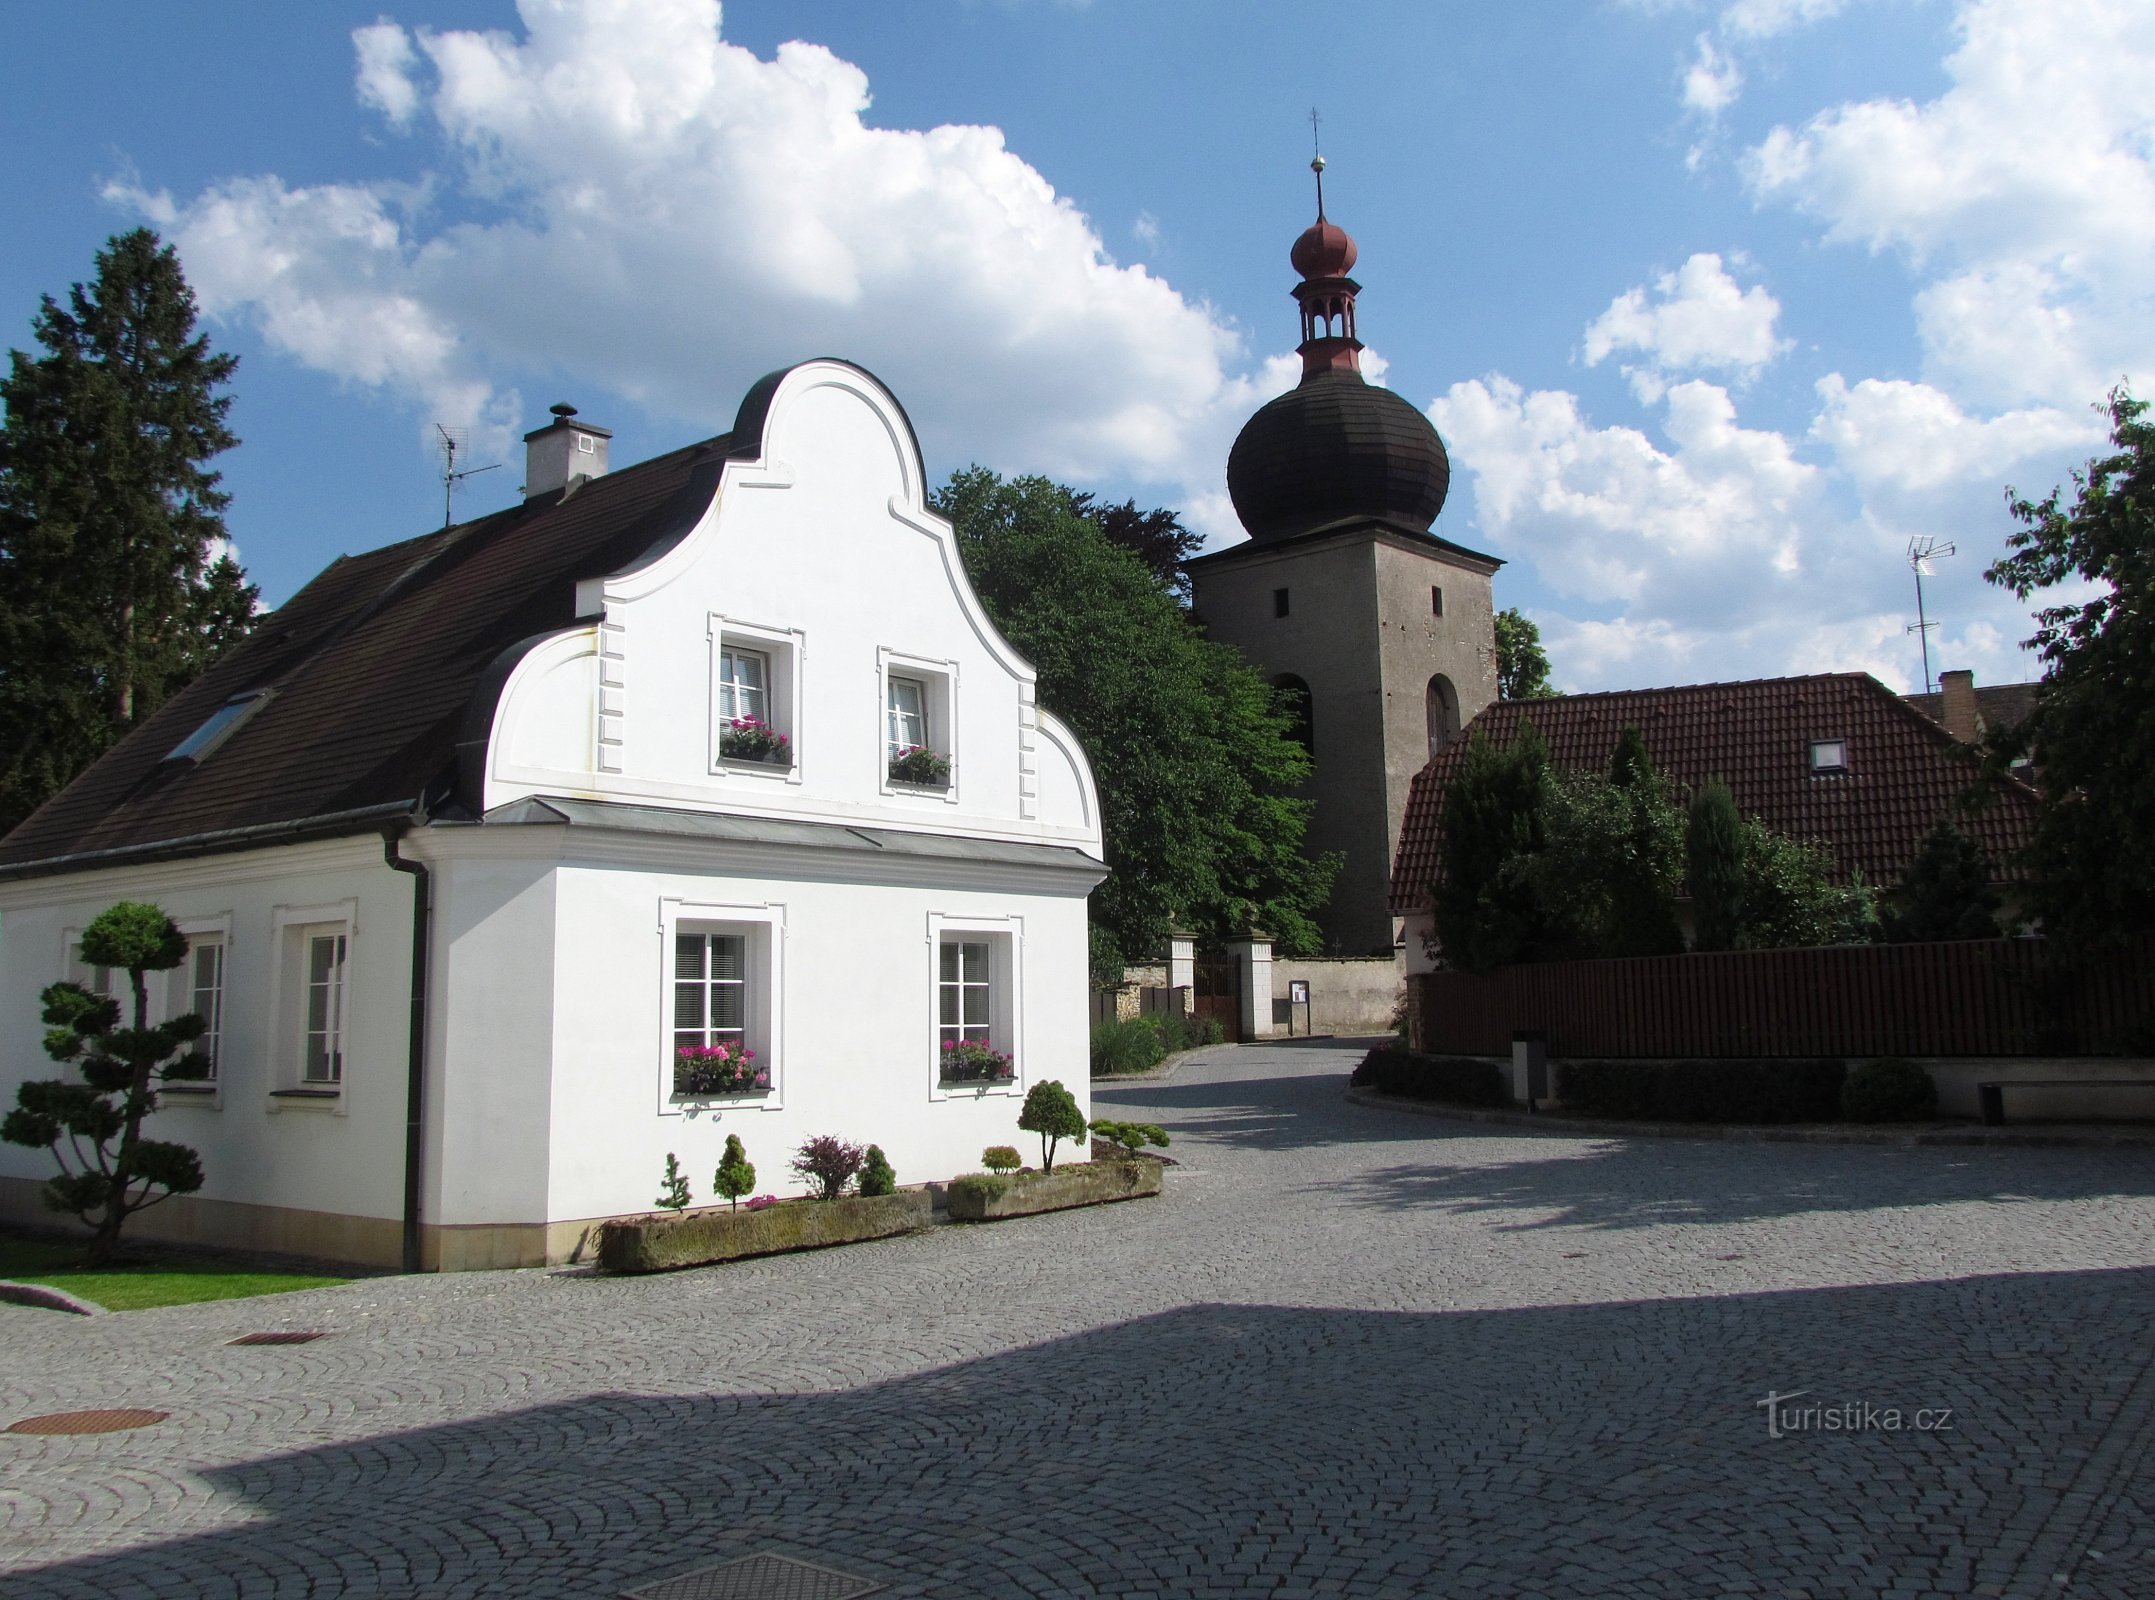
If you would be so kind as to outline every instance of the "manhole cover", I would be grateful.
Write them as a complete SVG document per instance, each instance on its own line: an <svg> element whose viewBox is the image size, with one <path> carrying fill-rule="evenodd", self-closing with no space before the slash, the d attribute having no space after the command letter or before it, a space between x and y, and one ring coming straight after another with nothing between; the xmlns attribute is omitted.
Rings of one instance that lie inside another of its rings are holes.
<svg viewBox="0 0 2155 1600"><path fill-rule="evenodd" d="M239 1346L292 1345L303 1344L323 1337L324 1333L320 1331L268 1331L249 1334L230 1340L227 1344Z"/></svg>
<svg viewBox="0 0 2155 1600"><path fill-rule="evenodd" d="M881 1591L883 1584L782 1556L759 1553L672 1577L633 1591L624 1592L620 1600L852 1600Z"/></svg>
<svg viewBox="0 0 2155 1600"><path fill-rule="evenodd" d="M22 1419L10 1425L6 1431L17 1434L42 1435L81 1435L107 1433L149 1426L167 1419L168 1413L155 1410L124 1408L114 1408L56 1413Z"/></svg>

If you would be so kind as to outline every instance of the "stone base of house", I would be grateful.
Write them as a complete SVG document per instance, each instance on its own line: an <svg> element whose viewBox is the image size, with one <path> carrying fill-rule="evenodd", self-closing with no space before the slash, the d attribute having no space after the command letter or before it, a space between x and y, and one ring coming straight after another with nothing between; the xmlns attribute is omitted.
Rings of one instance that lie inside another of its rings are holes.
<svg viewBox="0 0 2155 1600"><path fill-rule="evenodd" d="M129 1219L124 1237L162 1243L251 1251L364 1268L395 1270L402 1265L402 1219L356 1216L183 1195L158 1204ZM425 1271L455 1271L552 1265L591 1258L601 1217L561 1222L421 1226L421 1257ZM40 1230L75 1231L75 1221L44 1206L41 1180L0 1176L0 1223Z"/></svg>

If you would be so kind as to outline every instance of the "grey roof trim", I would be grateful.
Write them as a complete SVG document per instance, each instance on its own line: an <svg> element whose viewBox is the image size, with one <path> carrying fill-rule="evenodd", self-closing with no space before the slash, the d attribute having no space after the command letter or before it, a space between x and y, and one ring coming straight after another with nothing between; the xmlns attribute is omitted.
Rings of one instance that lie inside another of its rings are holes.
<svg viewBox="0 0 2155 1600"><path fill-rule="evenodd" d="M865 858L887 855L933 858L957 862L1013 865L1083 874L1096 880L1107 872L1105 863L1073 846L1035 844L839 824L788 820L534 795L501 806L484 815L485 825L568 825L732 843L857 852Z"/></svg>
<svg viewBox="0 0 2155 1600"><path fill-rule="evenodd" d="M1262 540L1252 538L1193 557L1179 564L1185 570L1231 565L1237 559L1249 559L1276 552L1294 552L1327 541L1354 535L1369 535L1417 553L1446 555L1470 567L1485 567L1491 575L1507 563L1502 559L1457 543L1431 530L1414 528L1404 522L1356 514L1287 537Z"/></svg>
<svg viewBox="0 0 2155 1600"><path fill-rule="evenodd" d="M403 800L310 817L220 830L133 845L77 853L0 866L1 882L190 856L233 851L316 838L375 831L382 823L419 812L418 800Z"/></svg>

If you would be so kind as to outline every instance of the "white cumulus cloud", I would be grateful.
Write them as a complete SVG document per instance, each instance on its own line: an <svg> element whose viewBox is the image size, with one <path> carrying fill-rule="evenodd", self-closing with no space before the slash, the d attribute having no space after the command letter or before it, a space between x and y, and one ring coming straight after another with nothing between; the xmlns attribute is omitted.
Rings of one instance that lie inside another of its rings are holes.
<svg viewBox="0 0 2155 1600"><path fill-rule="evenodd" d="M1272 392L1269 368L1252 377L1237 329L1142 267L1114 262L1089 220L986 126L884 129L866 123L870 84L860 69L815 44L786 43L768 60L724 40L716 0L520 0L521 31L408 31L386 21L356 31L357 98L413 137L432 137L436 170L418 188L366 181L294 185L273 174L233 178L191 196L126 194L171 231L207 310L255 319L272 345L323 371L398 394L439 420L474 426L473 450L502 450L522 418L518 386L567 372L657 412L719 430L761 372L818 354L841 352L879 373L906 401L938 471L976 458L1086 481L1116 475L1201 492L1217 485L1234 426Z"/></svg>
<svg viewBox="0 0 2155 1600"><path fill-rule="evenodd" d="M1676 271L1659 276L1651 290L1637 286L1618 296L1586 330L1582 354L1590 367L1619 352L1638 352L1645 360L1624 368L1643 400L1659 399L1671 373L1713 371L1749 376L1765 366L1788 345L1774 333L1780 306L1763 286L1740 287L1717 253L1696 253Z"/></svg>

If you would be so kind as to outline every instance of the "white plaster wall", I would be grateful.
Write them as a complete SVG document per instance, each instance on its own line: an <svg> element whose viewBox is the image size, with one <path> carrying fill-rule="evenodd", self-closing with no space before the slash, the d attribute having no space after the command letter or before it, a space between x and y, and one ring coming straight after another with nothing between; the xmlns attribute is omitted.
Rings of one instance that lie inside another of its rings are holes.
<svg viewBox="0 0 2155 1600"><path fill-rule="evenodd" d="M942 1179L977 1169L984 1145L1012 1142L1037 1162L1037 1139L1015 1127L1024 1092L1033 1082L1060 1079L1089 1117L1084 900L1068 893L621 868L595 864L563 866L555 900L564 957L555 993L547 1220L562 1221L649 1210L668 1151L678 1154L700 1204L713 1201L711 1180L728 1133L739 1133L758 1172L758 1193L802 1193L787 1164L802 1140L821 1133L883 1146L902 1184ZM702 1111L668 1105L672 950L662 930L664 900L765 909L783 920L773 1093L767 1107L733 1104ZM1018 919L1017 1082L1008 1089L939 1091L936 1084L935 977L931 915L958 920Z"/></svg>
<svg viewBox="0 0 2155 1600"><path fill-rule="evenodd" d="M808 362L782 382L767 416L765 460L729 462L717 497L695 530L652 565L582 586L589 624L534 649L505 685L491 743L486 805L542 793L1010 838L1049 839L1098 848L1097 801L1077 743L1035 711L1032 669L997 635L969 589L949 526L926 511L921 463L895 402L872 378L838 362ZM718 761L714 725L716 636L731 632L778 658L774 719L793 739L793 770ZM896 791L886 782L884 674L893 669L948 686L937 743L954 758L953 783L943 795Z"/></svg>
<svg viewBox="0 0 2155 1600"><path fill-rule="evenodd" d="M66 974L68 934L123 898L153 902L181 923L214 922L229 928L219 1084L213 1097L173 1096L145 1124L146 1133L195 1147L205 1168L204 1199L376 1218L401 1217L412 882L383 865L381 840L369 837L0 884L0 1103L12 1107L20 1081L68 1074L41 1053L40 990ZM275 990L272 930L279 907L335 907L349 902L355 914L348 950L348 1019L343 1093L333 1102L276 1099L269 1092L297 1076L282 1069L296 1047ZM0 1143L0 1175L42 1181L56 1170L48 1153Z"/></svg>

